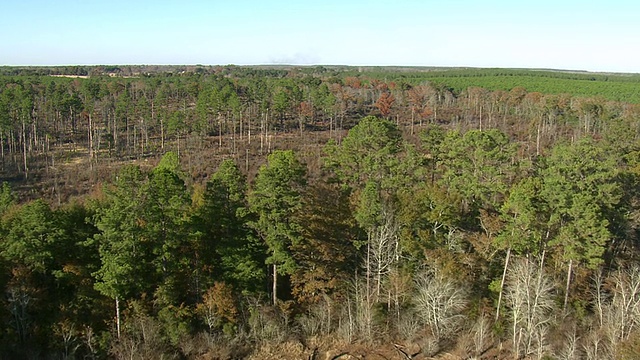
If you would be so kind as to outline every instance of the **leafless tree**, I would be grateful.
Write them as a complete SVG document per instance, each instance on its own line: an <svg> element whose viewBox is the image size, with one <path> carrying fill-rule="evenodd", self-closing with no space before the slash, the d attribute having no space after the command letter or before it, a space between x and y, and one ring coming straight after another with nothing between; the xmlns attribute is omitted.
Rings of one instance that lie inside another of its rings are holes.
<svg viewBox="0 0 640 360"><path fill-rule="evenodd" d="M375 332L374 325L374 303L371 298L372 292L367 287L368 282L360 277L356 277L351 284L351 290L348 297L343 305L341 314L339 319L338 332L346 341L350 342L357 338L360 338L368 341L373 340Z"/></svg>
<svg viewBox="0 0 640 360"><path fill-rule="evenodd" d="M477 320L475 324L472 329L473 339L473 343L474 347L473 350L475 358L480 358L481 354L486 351L492 341L491 322L486 316L480 316Z"/></svg>
<svg viewBox="0 0 640 360"><path fill-rule="evenodd" d="M507 274L505 300L511 319L513 352L517 358L534 355L540 358L546 353L547 342L546 338L549 326L552 320L552 312L554 308L553 295L553 285L550 279L546 276L538 263L526 258L514 260Z"/></svg>
<svg viewBox="0 0 640 360"><path fill-rule="evenodd" d="M61 355L63 359L71 359L75 358L75 354L80 345L78 341L78 331L77 331L74 323L68 320L64 320L56 324L54 328L54 331L61 341L63 351Z"/></svg>
<svg viewBox="0 0 640 360"><path fill-rule="evenodd" d="M352 289L347 308L347 313L349 320L349 329L354 329L363 339L372 340L374 335L373 312L376 304L386 302L390 309L392 300L398 309L400 298L400 284L393 281L390 276L397 270L397 264L400 258L398 227L394 211L389 206L383 206L379 216L380 221L369 228L364 261L362 265L364 277L357 274L352 284ZM386 297L383 296L383 290L387 290ZM352 330L347 333L353 334Z"/></svg>
<svg viewBox="0 0 640 360"><path fill-rule="evenodd" d="M613 286L611 303L606 314L609 324L614 327L614 334L615 338L623 341L628 340L630 335L640 327L640 267L634 266L629 269L617 271L612 277Z"/></svg>
<svg viewBox="0 0 640 360"><path fill-rule="evenodd" d="M287 325L287 321L284 315L280 309L274 306L266 306L259 304L251 304L250 311L251 314L248 320L249 329L250 329L249 335L255 340L259 342L269 342L276 343L283 342L286 338L289 330Z"/></svg>
<svg viewBox="0 0 640 360"><path fill-rule="evenodd" d="M8 307L11 317L10 323L17 335L20 341L24 343L29 335L32 323L32 320L29 312L33 298L31 294L20 287L11 287L8 291Z"/></svg>
<svg viewBox="0 0 640 360"><path fill-rule="evenodd" d="M640 267L635 265L627 269L621 269L612 274L608 281L611 290L608 298L601 289L597 291L597 296L595 300L596 308L601 314L601 325L598 333L603 334L597 344L593 343L586 345L595 349L607 347L608 353L615 354L618 346L621 342L629 340L632 335L640 329ZM602 286L596 277L596 289L600 286ZM592 352L597 356L594 349Z"/></svg>
<svg viewBox="0 0 640 360"><path fill-rule="evenodd" d="M394 214L390 211L385 210L382 215L383 223L373 229L370 239L368 269L367 273L372 275L375 279L375 297L376 301L380 299L381 290L384 279L391 271L396 262L399 260L398 226Z"/></svg>
<svg viewBox="0 0 640 360"><path fill-rule="evenodd" d="M423 322L431 331L436 338L439 339L450 334L457 329L464 317L462 313L467 304L467 296L466 292L462 286L447 278L439 270L429 270L418 275L415 280L416 286L416 295L414 300L416 308L417 314Z"/></svg>
<svg viewBox="0 0 640 360"><path fill-rule="evenodd" d="M96 335L94 332L93 328L89 326L85 326L81 334L83 342L87 350L87 354L85 355L85 359L96 359L98 352Z"/></svg>
<svg viewBox="0 0 640 360"><path fill-rule="evenodd" d="M582 347L584 352L584 358L588 360L604 360L613 358L611 347L609 346L609 342L606 338L606 334L604 334L597 328L590 331L587 335L582 343Z"/></svg>
<svg viewBox="0 0 640 360"><path fill-rule="evenodd" d="M328 295L323 295L324 300L312 305L309 309L307 313L298 317L297 322L300 326L304 334L308 336L324 335L328 334L333 330L332 325L333 310L334 304Z"/></svg>
<svg viewBox="0 0 640 360"><path fill-rule="evenodd" d="M557 352L554 357L560 360L576 360L582 358L582 354L580 350L579 342L580 338L577 332L576 326L574 323L570 328L565 331L561 344L563 345Z"/></svg>

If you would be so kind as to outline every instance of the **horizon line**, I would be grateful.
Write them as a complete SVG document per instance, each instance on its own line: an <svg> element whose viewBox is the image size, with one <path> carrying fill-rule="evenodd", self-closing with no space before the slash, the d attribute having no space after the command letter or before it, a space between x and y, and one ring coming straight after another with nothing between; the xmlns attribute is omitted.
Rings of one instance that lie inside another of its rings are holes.
<svg viewBox="0 0 640 360"><path fill-rule="evenodd" d="M271 63L237 64L232 63L222 64L211 64L191 63L192 64L151 63L96 64L94 64L28 64L14 65L2 64L0 67L11 68L42 68L65 67L117 67L132 66L136 67L151 66L167 67L176 66L199 67L229 67L233 66L238 67L302 67L306 68L321 67L365 68L412 68L435 69L486 69L509 70L547 71L604 74L640 75L640 72L609 71L605 70L590 70L578 69L556 68L530 67L508 67L490 66L490 67L466 65L453 66L449 65L407 65L397 64L391 65L387 64L383 65L363 64L356 65L350 64L306 64L284 63Z"/></svg>

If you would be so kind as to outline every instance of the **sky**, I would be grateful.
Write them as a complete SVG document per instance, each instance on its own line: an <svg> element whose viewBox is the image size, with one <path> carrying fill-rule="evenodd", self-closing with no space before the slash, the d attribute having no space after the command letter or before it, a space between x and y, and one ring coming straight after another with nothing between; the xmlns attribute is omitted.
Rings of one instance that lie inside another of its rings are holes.
<svg viewBox="0 0 640 360"><path fill-rule="evenodd" d="M251 65L260 64L333 65L372 65L525 68L543 68L608 72L640 72L640 1L616 0L593 1L463 0L352 0L279 1L275 0L184 0L176 1L154 0L0 0L0 65L102 65L153 64Z"/></svg>

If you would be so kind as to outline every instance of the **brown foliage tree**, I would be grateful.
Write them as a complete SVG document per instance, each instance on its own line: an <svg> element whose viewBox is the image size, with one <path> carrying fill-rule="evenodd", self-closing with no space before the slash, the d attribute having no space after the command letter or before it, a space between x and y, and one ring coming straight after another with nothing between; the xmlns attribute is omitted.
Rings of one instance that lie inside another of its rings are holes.
<svg viewBox="0 0 640 360"><path fill-rule="evenodd" d="M336 187L322 185L311 188L305 199L302 222L304 225L304 240L294 245L292 251L301 268L290 276L293 287L293 294L299 302L309 304L316 303L323 299L324 295L329 295L343 283L349 275L348 264L351 259L347 256L353 252L351 242L355 232L354 225L350 219L348 197Z"/></svg>
<svg viewBox="0 0 640 360"><path fill-rule="evenodd" d="M384 117L386 117L390 114L391 108L395 102L395 98L391 93L385 92L381 94L381 95L376 102L375 105L379 110Z"/></svg>
<svg viewBox="0 0 640 360"><path fill-rule="evenodd" d="M235 324L238 313L233 294L233 288L229 285L223 282L215 282L213 286L209 289L203 297L203 302L197 305L197 312L203 317L211 331L218 327L228 324Z"/></svg>

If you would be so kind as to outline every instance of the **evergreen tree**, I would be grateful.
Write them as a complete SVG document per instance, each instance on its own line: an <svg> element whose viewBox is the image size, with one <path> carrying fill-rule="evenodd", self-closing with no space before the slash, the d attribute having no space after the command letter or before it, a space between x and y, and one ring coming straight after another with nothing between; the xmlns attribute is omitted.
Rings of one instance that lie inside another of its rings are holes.
<svg viewBox="0 0 640 360"><path fill-rule="evenodd" d="M618 175L617 160L614 154L609 153L592 139L586 138L573 144L561 144L554 147L541 171L542 183L541 195L545 202L548 215L548 227L552 234L549 244L562 261L567 264L567 276L564 305L566 309L574 266L580 264L586 265L590 269L594 269L604 262L603 256L607 247L613 239L610 229L610 219L624 219L624 216L616 215L617 211L625 211L624 207L617 209L622 197L622 189Z"/></svg>
<svg viewBox="0 0 640 360"><path fill-rule="evenodd" d="M163 305L173 304L178 305L186 300L188 280L188 263L189 253L186 227L189 198L185 183L178 175L178 166L176 154L170 152L165 155L158 165L149 175L148 181L143 188L142 211L142 237L150 244L153 256L152 262L155 268L160 283L155 294L158 301Z"/></svg>
<svg viewBox="0 0 640 360"><path fill-rule="evenodd" d="M224 160L207 183L202 205L197 209L195 217L196 227L200 232L196 245L200 263L199 268L203 269L202 288L208 288L213 285L213 280L222 280L240 290L255 291L259 290L264 281L265 275L261 265L264 261L264 253L266 249L259 242L254 232L247 224L250 218L247 210L246 187L246 180L233 160Z"/></svg>
<svg viewBox="0 0 640 360"><path fill-rule="evenodd" d="M253 188L249 195L249 208L256 216L256 220L250 224L260 235L269 249L270 255L266 261L273 266L273 287L272 294L274 305L277 301L277 292L278 274L285 275L290 275L298 268L290 248L301 241L302 233L302 227L299 221L299 214L302 204L302 189L306 183L306 169L297 159L291 150L274 152L268 156L268 163L260 168Z"/></svg>
<svg viewBox="0 0 640 360"><path fill-rule="evenodd" d="M151 244L144 240L143 231L144 223L142 201L142 193L144 176L139 167L127 166L120 171L113 185L105 188L106 202L99 205L95 218L95 223L100 232L94 237L98 244L101 266L94 274L96 278L95 286L97 290L115 301L117 333L120 337L120 300L139 297L142 293L150 291L152 287L152 282L150 278L154 273L151 261Z"/></svg>

